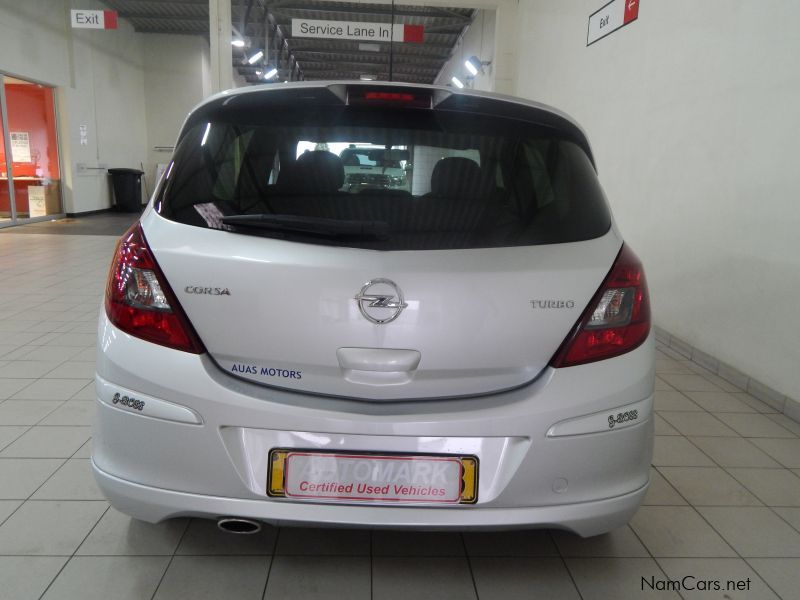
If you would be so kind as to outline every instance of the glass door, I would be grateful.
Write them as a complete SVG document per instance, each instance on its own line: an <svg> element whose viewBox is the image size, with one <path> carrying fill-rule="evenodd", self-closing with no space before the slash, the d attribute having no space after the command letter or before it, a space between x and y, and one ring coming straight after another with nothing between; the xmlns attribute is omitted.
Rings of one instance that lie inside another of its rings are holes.
<svg viewBox="0 0 800 600"><path fill-rule="evenodd" d="M6 120L5 116L6 112L5 97L0 85L0 125L0 172L0 227L15 223L15 216L13 196L13 187L11 184L11 156L6 154L5 149L9 142L9 137L5 126Z"/></svg>
<svg viewBox="0 0 800 600"><path fill-rule="evenodd" d="M2 110L3 142L0 148L0 226L23 220L36 220L62 214L60 164L53 88L3 75L0 106Z"/></svg>

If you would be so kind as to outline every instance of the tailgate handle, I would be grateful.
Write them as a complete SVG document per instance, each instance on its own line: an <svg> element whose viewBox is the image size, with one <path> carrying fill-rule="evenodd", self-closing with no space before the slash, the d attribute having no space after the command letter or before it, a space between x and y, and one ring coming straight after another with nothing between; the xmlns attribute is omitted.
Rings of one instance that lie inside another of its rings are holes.
<svg viewBox="0 0 800 600"><path fill-rule="evenodd" d="M341 368L351 370L386 372L404 372L416 370L421 358L421 353L415 350L403 349L369 348L338 348L337 357Z"/></svg>

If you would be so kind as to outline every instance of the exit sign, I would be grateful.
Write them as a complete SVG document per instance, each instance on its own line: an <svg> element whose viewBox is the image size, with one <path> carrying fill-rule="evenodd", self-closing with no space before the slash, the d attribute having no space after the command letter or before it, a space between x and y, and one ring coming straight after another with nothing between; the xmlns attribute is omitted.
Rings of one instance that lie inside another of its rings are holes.
<svg viewBox="0 0 800 600"><path fill-rule="evenodd" d="M71 12L71 24L72 28L107 29L117 29L118 25L117 20L117 12L110 10L89 10L73 9Z"/></svg>
<svg viewBox="0 0 800 600"><path fill-rule="evenodd" d="M617 30L634 21L638 18L639 4L639 0L612 0L590 16L589 19L587 39L587 46L596 42Z"/></svg>

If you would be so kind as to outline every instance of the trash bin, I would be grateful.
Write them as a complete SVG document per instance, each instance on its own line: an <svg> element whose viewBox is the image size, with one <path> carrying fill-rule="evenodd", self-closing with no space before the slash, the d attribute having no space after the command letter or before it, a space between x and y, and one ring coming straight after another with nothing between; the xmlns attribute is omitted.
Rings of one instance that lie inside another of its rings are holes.
<svg viewBox="0 0 800 600"><path fill-rule="evenodd" d="M142 208L141 195L141 178L144 173L140 170L125 168L112 168L107 171L111 175L116 209L123 212L140 212Z"/></svg>

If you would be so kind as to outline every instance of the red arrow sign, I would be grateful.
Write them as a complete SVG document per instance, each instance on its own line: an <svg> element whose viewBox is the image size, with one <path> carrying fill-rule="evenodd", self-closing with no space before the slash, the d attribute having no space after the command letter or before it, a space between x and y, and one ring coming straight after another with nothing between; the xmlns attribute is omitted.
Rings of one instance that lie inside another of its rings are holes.
<svg viewBox="0 0 800 600"><path fill-rule="evenodd" d="M626 24L638 18L639 3L638 0L625 0L625 8L624 15L623 24Z"/></svg>

